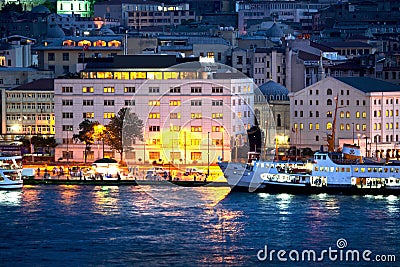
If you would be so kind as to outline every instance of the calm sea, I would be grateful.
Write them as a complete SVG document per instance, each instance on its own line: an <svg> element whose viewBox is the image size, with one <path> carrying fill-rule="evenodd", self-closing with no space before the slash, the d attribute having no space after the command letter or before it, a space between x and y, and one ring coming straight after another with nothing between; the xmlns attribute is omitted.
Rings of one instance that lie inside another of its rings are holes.
<svg viewBox="0 0 400 267"><path fill-rule="evenodd" d="M256 265L283 266L400 266L400 198L392 196L387 197L359 196L355 197L323 195L308 196L232 193L226 188L179 188L164 186L56 186L50 185L25 187L22 191L0 191L0 266L215 266L252 266ZM366 253L371 261L344 261L349 250ZM273 252L272 257L260 262L265 254L266 246L268 256L272 250L283 250L281 259L288 262L281 262ZM394 255L397 262L376 262L377 255L387 260ZM307 252L316 251L317 261L307 260ZM337 250L331 254L332 260L322 250ZM297 262L296 254L300 260L303 254L305 261Z"/></svg>

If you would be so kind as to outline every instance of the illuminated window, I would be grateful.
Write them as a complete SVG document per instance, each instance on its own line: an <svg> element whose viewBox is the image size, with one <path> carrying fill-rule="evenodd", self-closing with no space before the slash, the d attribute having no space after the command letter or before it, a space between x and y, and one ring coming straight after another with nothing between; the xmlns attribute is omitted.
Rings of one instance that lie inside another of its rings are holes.
<svg viewBox="0 0 400 267"><path fill-rule="evenodd" d="M201 143L201 139L191 139L191 145L194 146L199 146Z"/></svg>
<svg viewBox="0 0 400 267"><path fill-rule="evenodd" d="M191 126L191 132L202 132L202 126Z"/></svg>
<svg viewBox="0 0 400 267"><path fill-rule="evenodd" d="M124 87L124 93L135 93L135 87Z"/></svg>
<svg viewBox="0 0 400 267"><path fill-rule="evenodd" d="M344 130L344 124L340 124L340 130Z"/></svg>
<svg viewBox="0 0 400 267"><path fill-rule="evenodd" d="M180 119L181 117L181 113L170 113L170 119Z"/></svg>
<svg viewBox="0 0 400 267"><path fill-rule="evenodd" d="M181 101L179 100L170 100L169 105L172 106L180 106L181 105Z"/></svg>
<svg viewBox="0 0 400 267"><path fill-rule="evenodd" d="M212 113L212 118L215 119L222 119L223 117L223 113Z"/></svg>
<svg viewBox="0 0 400 267"><path fill-rule="evenodd" d="M103 92L106 93L114 93L115 92L115 88L113 87L104 87Z"/></svg>
<svg viewBox="0 0 400 267"><path fill-rule="evenodd" d="M326 125L326 130L331 130L332 128L332 123L330 122L329 121Z"/></svg>
<svg viewBox="0 0 400 267"><path fill-rule="evenodd" d="M159 139L151 139L151 144L157 145L161 144L161 140Z"/></svg>
<svg viewBox="0 0 400 267"><path fill-rule="evenodd" d="M332 117L332 112L330 111L327 112L327 117Z"/></svg>
<svg viewBox="0 0 400 267"><path fill-rule="evenodd" d="M242 117L242 113L240 112L238 112L237 115L238 118L241 118Z"/></svg>
<svg viewBox="0 0 400 267"><path fill-rule="evenodd" d="M359 131L360 131L360 124L356 124L356 130Z"/></svg>
<svg viewBox="0 0 400 267"><path fill-rule="evenodd" d="M159 119L160 117L160 113L149 113L148 118L151 119Z"/></svg>
<svg viewBox="0 0 400 267"><path fill-rule="evenodd" d="M348 110L346 113L346 118L350 118L350 112Z"/></svg>
<svg viewBox="0 0 400 267"><path fill-rule="evenodd" d="M223 145L223 140L221 139L212 139L212 145L221 146Z"/></svg>
<svg viewBox="0 0 400 267"><path fill-rule="evenodd" d="M224 128L222 126L212 126L212 132L219 132Z"/></svg>
<svg viewBox="0 0 400 267"><path fill-rule="evenodd" d="M381 111L379 109L377 112L377 117L381 117Z"/></svg>
<svg viewBox="0 0 400 267"><path fill-rule="evenodd" d="M152 160L156 160L160 159L160 152L154 152L150 151L149 154L149 159Z"/></svg>
<svg viewBox="0 0 400 267"><path fill-rule="evenodd" d="M202 117L202 113L191 113L191 118L194 119L201 119Z"/></svg>
<svg viewBox="0 0 400 267"><path fill-rule="evenodd" d="M214 58L214 52L207 52L207 58Z"/></svg>
<svg viewBox="0 0 400 267"><path fill-rule="evenodd" d="M106 119L110 119L115 117L115 113L113 112L105 112L104 115L105 120Z"/></svg>
<svg viewBox="0 0 400 267"><path fill-rule="evenodd" d="M346 130L350 130L350 124L346 124Z"/></svg>
<svg viewBox="0 0 400 267"><path fill-rule="evenodd" d="M149 106L160 106L160 101L158 100L149 100L148 103Z"/></svg>
<svg viewBox="0 0 400 267"><path fill-rule="evenodd" d="M94 92L94 88L92 87L82 87L82 92L85 93L93 93Z"/></svg>
<svg viewBox="0 0 400 267"><path fill-rule="evenodd" d="M171 125L170 127L170 131L173 132L179 132L181 130L181 126L177 125Z"/></svg>
<svg viewBox="0 0 400 267"><path fill-rule="evenodd" d="M313 124L311 123L309 123L309 130L313 130Z"/></svg>
<svg viewBox="0 0 400 267"><path fill-rule="evenodd" d="M356 113L356 118L360 118L360 112L358 110Z"/></svg>
<svg viewBox="0 0 400 267"><path fill-rule="evenodd" d="M315 129L318 130L319 130L320 126L319 128L319 123L316 123L315 125Z"/></svg>
<svg viewBox="0 0 400 267"><path fill-rule="evenodd" d="M342 110L340 113L340 118L344 118L344 112Z"/></svg>
<svg viewBox="0 0 400 267"><path fill-rule="evenodd" d="M86 112L84 113L83 114L83 118L86 119L90 119L94 118L94 112Z"/></svg>

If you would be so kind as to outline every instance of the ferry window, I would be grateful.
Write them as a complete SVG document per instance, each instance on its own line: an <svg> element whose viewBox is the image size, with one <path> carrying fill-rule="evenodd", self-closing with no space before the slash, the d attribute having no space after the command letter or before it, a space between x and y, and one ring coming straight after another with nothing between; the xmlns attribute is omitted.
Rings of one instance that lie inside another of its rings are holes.
<svg viewBox="0 0 400 267"><path fill-rule="evenodd" d="M329 167L325 167L325 172L329 172Z"/></svg>
<svg viewBox="0 0 400 267"><path fill-rule="evenodd" d="M335 168L334 167L330 167L330 172L334 172L335 170Z"/></svg>
<svg viewBox="0 0 400 267"><path fill-rule="evenodd" d="M381 173L382 172L382 168L380 168L377 170Z"/></svg>
<svg viewBox="0 0 400 267"><path fill-rule="evenodd" d="M390 168L390 172L394 172L394 168Z"/></svg>
<svg viewBox="0 0 400 267"><path fill-rule="evenodd" d="M388 169L386 168L384 168L384 172L387 173L388 171Z"/></svg>
<svg viewBox="0 0 400 267"><path fill-rule="evenodd" d="M325 160L326 160L326 155L322 155L322 159Z"/></svg>
<svg viewBox="0 0 400 267"><path fill-rule="evenodd" d="M318 171L318 167L317 166L313 169L316 171Z"/></svg>
<svg viewBox="0 0 400 267"><path fill-rule="evenodd" d="M341 172L345 172L345 168L342 167L341 170Z"/></svg>
<svg viewBox="0 0 400 267"><path fill-rule="evenodd" d="M336 167L336 172L339 172L339 167Z"/></svg>
<svg viewBox="0 0 400 267"><path fill-rule="evenodd" d="M373 170L370 168L368 168L367 171L370 172Z"/></svg>
<svg viewBox="0 0 400 267"><path fill-rule="evenodd" d="M350 172L350 168L348 166L346 169L346 172Z"/></svg>
<svg viewBox="0 0 400 267"><path fill-rule="evenodd" d="M323 171L324 169L324 167L320 167L320 171Z"/></svg>
<svg viewBox="0 0 400 267"><path fill-rule="evenodd" d="M364 173L365 172L365 168L361 168L361 172Z"/></svg>
<svg viewBox="0 0 400 267"><path fill-rule="evenodd" d="M355 169L354 167L354 172L358 172L358 167L356 167Z"/></svg>
<svg viewBox="0 0 400 267"><path fill-rule="evenodd" d="M397 174L399 171L399 169L396 168L395 171Z"/></svg>
<svg viewBox="0 0 400 267"><path fill-rule="evenodd" d="M373 168L373 172L377 172L377 168Z"/></svg>

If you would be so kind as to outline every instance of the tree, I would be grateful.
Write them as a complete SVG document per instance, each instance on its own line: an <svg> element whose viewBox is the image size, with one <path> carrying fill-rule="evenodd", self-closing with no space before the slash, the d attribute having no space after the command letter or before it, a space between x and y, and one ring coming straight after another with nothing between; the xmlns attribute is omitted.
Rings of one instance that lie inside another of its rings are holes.
<svg viewBox="0 0 400 267"><path fill-rule="evenodd" d="M143 129L144 125L142 120L138 118L138 117L135 113L131 113L129 108L122 108L114 118L112 118L106 127L107 131L105 136L104 136L106 144L116 151L120 154L121 161L123 161L124 146L129 146L135 143L137 139L143 141Z"/></svg>
<svg viewBox="0 0 400 267"><path fill-rule="evenodd" d="M99 125L99 122L86 119L79 124L79 133L72 136L75 141L79 141L85 144L84 157L85 164L87 161L87 155L88 153L91 149L91 145L93 145L95 140L94 133L94 129L96 125Z"/></svg>

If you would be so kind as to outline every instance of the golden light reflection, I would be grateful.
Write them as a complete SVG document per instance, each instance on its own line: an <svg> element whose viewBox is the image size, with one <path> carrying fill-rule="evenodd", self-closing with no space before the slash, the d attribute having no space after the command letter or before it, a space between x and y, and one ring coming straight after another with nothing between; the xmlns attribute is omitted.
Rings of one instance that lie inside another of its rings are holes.
<svg viewBox="0 0 400 267"><path fill-rule="evenodd" d="M120 196L119 195L119 187L117 186L100 186L102 187L97 187L94 193L94 204L96 205L96 209L100 214L105 215L111 215L120 214L120 210L118 209Z"/></svg>
<svg viewBox="0 0 400 267"><path fill-rule="evenodd" d="M399 197L392 195L386 197L387 202L387 206L388 212L396 214L398 214L400 209L399 206Z"/></svg>
<svg viewBox="0 0 400 267"><path fill-rule="evenodd" d="M64 205L67 206L68 206L72 205L76 203L76 191L79 191L79 187L76 185L62 185L58 186L63 190L58 191L60 192L60 197L59 202Z"/></svg>

